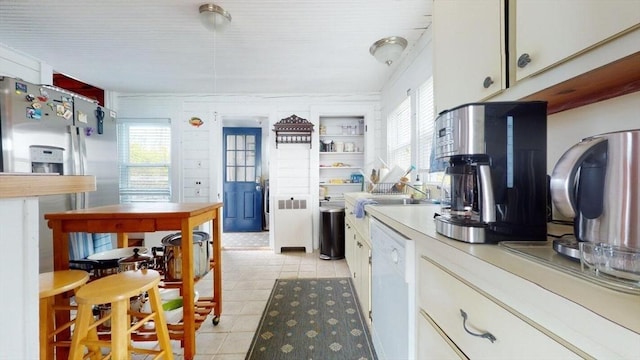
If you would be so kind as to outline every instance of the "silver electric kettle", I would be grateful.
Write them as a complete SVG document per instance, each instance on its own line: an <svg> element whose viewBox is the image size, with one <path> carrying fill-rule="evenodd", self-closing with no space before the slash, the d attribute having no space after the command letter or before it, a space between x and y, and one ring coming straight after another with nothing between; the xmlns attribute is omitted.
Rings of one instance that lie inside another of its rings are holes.
<svg viewBox="0 0 640 360"><path fill-rule="evenodd" d="M640 248L640 129L607 133L586 138L566 151L554 167L550 182L551 195L554 206L561 214L574 219L574 233L578 241L587 241L636 248Z"/></svg>

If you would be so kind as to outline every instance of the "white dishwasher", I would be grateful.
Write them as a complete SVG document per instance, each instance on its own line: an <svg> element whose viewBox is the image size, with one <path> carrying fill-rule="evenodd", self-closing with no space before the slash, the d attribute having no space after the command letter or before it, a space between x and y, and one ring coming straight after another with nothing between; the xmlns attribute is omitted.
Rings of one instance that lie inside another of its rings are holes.
<svg viewBox="0 0 640 360"><path fill-rule="evenodd" d="M415 264L414 256L415 250L415 243L374 218L372 218L370 224L370 233L372 245L372 285L371 289L372 329L372 334L374 346L379 359L399 360L410 359L415 359Z"/></svg>

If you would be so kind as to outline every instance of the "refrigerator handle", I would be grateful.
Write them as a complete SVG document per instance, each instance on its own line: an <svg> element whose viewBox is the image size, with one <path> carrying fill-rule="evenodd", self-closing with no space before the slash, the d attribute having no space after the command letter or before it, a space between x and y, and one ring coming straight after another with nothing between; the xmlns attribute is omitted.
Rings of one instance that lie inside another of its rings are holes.
<svg viewBox="0 0 640 360"><path fill-rule="evenodd" d="M87 160L86 139L86 135L83 128L78 128L78 142L79 164L80 166L78 175L87 175ZM88 200L88 192L80 193L81 200L81 204L83 209L89 207Z"/></svg>
<svg viewBox="0 0 640 360"><path fill-rule="evenodd" d="M84 140L81 136L80 128L72 125L68 127L71 137L71 149L72 165L73 167L71 173L73 175L85 175L85 167L84 160L86 152L84 144ZM74 193L72 196L73 209L82 209L87 207L87 200L86 193Z"/></svg>

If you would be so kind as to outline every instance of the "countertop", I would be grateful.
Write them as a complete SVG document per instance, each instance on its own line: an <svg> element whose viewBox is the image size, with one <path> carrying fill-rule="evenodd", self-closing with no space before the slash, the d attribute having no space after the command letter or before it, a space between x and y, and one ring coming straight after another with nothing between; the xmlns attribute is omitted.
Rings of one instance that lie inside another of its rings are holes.
<svg viewBox="0 0 640 360"><path fill-rule="evenodd" d="M9 198L39 196L94 191L96 190L96 182L94 176L65 176L49 174L11 173L0 173L0 198Z"/></svg>
<svg viewBox="0 0 640 360"><path fill-rule="evenodd" d="M365 209L367 213L390 226L410 239L417 241L438 241L535 284L544 289L551 292L636 333L640 334L640 295L626 293L609 289L603 286L595 284L513 253L495 244L470 244L450 239L436 233L433 216L439 209L439 205L367 205Z"/></svg>

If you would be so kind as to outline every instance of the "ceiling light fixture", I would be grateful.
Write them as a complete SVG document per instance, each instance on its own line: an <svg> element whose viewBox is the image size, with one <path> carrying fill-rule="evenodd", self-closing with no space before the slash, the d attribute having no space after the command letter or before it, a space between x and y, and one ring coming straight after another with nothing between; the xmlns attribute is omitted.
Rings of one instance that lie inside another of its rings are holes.
<svg viewBox="0 0 640 360"><path fill-rule="evenodd" d="M201 21L204 27L212 31L217 31L221 32L225 30L228 24L231 22L232 18L229 12L226 11L222 8L214 4L210 3L211 4L204 4L199 7L199 12Z"/></svg>
<svg viewBox="0 0 640 360"><path fill-rule="evenodd" d="M381 39L377 41L371 46L369 50L372 55L380 62L388 65L389 66L400 58L401 55L408 43L406 39L396 36L392 36Z"/></svg>

